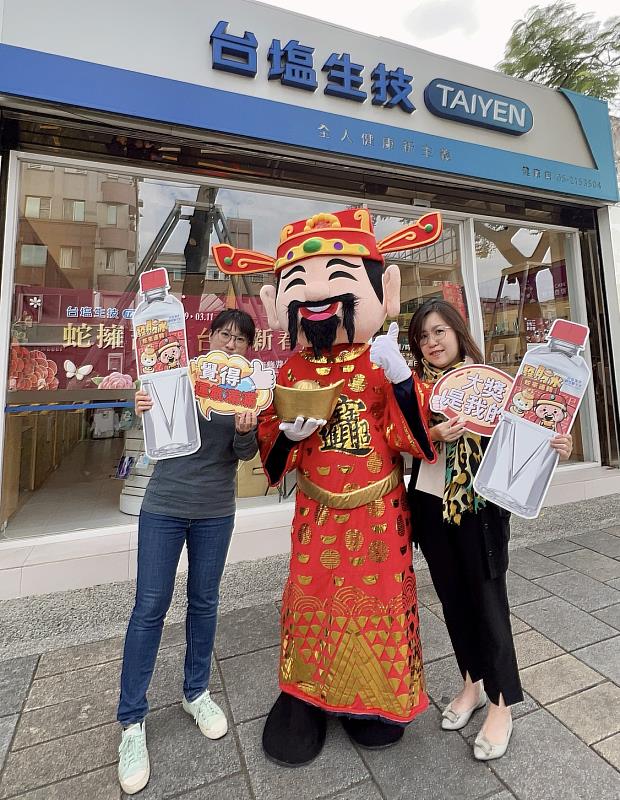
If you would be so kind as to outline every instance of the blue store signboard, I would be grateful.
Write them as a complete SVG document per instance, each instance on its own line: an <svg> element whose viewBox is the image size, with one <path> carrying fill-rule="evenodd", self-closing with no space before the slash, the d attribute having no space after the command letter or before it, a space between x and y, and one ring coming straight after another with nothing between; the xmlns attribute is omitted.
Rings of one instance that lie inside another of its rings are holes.
<svg viewBox="0 0 620 800"><path fill-rule="evenodd" d="M116 47L97 37L97 28L86 8L78 14L70 0L56 0L54 9L39 5L37 15L30 13L36 0L5 0L5 18L0 45L0 93L233 135L424 170L429 173L457 176L569 195L615 202L618 196L607 104L591 97L539 87L464 64L460 71L477 79L459 83L446 76L460 65L420 51L242 0L227 0L227 20L198 0L188 0L203 21L194 27L173 15L148 34L171 42L177 26L188 42L180 60L155 57L159 51L142 30L139 13L119 0L109 0L104 19L122 8L127 12L122 33L133 46L128 50L120 39ZM54 39L54 54L43 50L53 18L71 7L64 40ZM167 9L166 0L151 0L155 11ZM563 130L560 142L555 132L557 125Z"/></svg>
<svg viewBox="0 0 620 800"><path fill-rule="evenodd" d="M522 135L530 131L533 125L533 114L528 105L523 101L444 79L435 79L424 89L424 100L429 111L439 117L514 135Z"/></svg>

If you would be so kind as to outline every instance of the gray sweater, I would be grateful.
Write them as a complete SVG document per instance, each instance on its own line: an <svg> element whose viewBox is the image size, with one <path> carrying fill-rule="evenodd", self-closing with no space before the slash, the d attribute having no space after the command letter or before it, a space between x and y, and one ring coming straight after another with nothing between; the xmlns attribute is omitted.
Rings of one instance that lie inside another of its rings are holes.
<svg viewBox="0 0 620 800"><path fill-rule="evenodd" d="M235 430L234 416L212 414L210 422L198 411L201 440L201 447L192 455L162 460L157 463L147 488L142 505L143 510L151 513L190 519L199 519L229 516L235 513L235 477L239 460L251 461L258 449L255 431L240 435Z"/></svg>

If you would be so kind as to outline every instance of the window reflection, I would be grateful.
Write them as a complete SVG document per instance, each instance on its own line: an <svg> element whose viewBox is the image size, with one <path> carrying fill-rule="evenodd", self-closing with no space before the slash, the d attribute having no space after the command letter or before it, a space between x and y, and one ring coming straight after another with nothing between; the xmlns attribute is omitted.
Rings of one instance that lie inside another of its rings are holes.
<svg viewBox="0 0 620 800"><path fill-rule="evenodd" d="M486 361L512 375L516 374L523 357L529 348L545 342L552 322L556 319L575 319L571 299L573 288L570 283L567 261L566 233L501 224L475 222L477 277L481 300L484 325ZM584 461L581 423L583 411L579 411L573 431L575 443L573 460Z"/></svg>

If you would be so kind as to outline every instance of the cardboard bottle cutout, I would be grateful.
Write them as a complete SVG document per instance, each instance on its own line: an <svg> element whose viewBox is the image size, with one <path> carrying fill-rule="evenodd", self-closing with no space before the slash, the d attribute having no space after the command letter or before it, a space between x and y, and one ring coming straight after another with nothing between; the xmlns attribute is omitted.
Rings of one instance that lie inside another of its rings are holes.
<svg viewBox="0 0 620 800"><path fill-rule="evenodd" d="M153 407L144 413L143 426L146 452L149 457L157 460L184 456L196 452L201 444L195 400L188 372L187 345L183 304L169 292L170 285L166 268L158 268L140 274L140 288L143 298L132 318L137 369L141 386L153 400Z"/></svg>
<svg viewBox="0 0 620 800"><path fill-rule="evenodd" d="M505 408L480 465L474 483L474 490L492 502L524 518L534 518L538 516L558 462L558 454L549 444L553 436L570 433L590 379L590 369L581 354L589 335L589 327L565 320L556 320L551 327L547 343L528 350L522 361L506 402Z"/></svg>

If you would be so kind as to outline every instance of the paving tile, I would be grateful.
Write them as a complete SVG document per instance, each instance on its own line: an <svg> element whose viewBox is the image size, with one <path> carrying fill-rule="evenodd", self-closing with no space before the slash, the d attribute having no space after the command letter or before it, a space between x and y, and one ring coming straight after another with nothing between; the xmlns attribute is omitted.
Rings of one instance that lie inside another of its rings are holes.
<svg viewBox="0 0 620 800"><path fill-rule="evenodd" d="M518 634L531 629L524 621L515 616L511 614L510 619L511 627L513 635L514 636Z"/></svg>
<svg viewBox="0 0 620 800"><path fill-rule="evenodd" d="M514 608L513 613L564 649L570 651L610 637L616 633L615 629L602 622L558 597L549 597Z"/></svg>
<svg viewBox="0 0 620 800"><path fill-rule="evenodd" d="M581 546L588 548L606 556L617 559L620 558L620 537L611 534L604 531L591 531L577 536L571 537L572 541Z"/></svg>
<svg viewBox="0 0 620 800"><path fill-rule="evenodd" d="M593 578L600 581L608 581L620 577L620 561L611 558L589 549L581 549L557 556L556 560L571 568L588 575Z"/></svg>
<svg viewBox="0 0 620 800"><path fill-rule="evenodd" d="M120 636L101 641L55 650L41 655L35 678L40 679L75 670L119 660L122 658L124 638Z"/></svg>
<svg viewBox="0 0 620 800"><path fill-rule="evenodd" d="M59 781L79 775L84 772L112 764L117 760L118 736L118 725L114 723L59 739L9 754L0 788L0 797L5 797L39 788L53 781Z"/></svg>
<svg viewBox="0 0 620 800"><path fill-rule="evenodd" d="M527 668L521 671L521 680L523 688L539 702L546 705L569 695L577 691L583 690L602 682L601 676L573 656L568 654Z"/></svg>
<svg viewBox="0 0 620 800"><path fill-rule="evenodd" d="M242 722L267 714L280 693L278 678L279 654L280 646L270 648L220 661L223 680L227 691L233 716L235 722Z"/></svg>
<svg viewBox="0 0 620 800"><path fill-rule="evenodd" d="M429 568L415 568L416 584L418 589L423 586L432 585L432 580ZM415 562L415 556L413 561Z"/></svg>
<svg viewBox="0 0 620 800"><path fill-rule="evenodd" d="M383 794L387 800L399 798L423 798L427 800L445 800L449 798L473 798L490 795L495 789L498 793L503 787L489 769L472 758L470 747L459 734L446 734L440 727L440 713L432 707L409 725L401 742L393 747L382 751L364 751L364 758Z"/></svg>
<svg viewBox="0 0 620 800"><path fill-rule="evenodd" d="M617 684L620 684L620 636L617 636L612 639L598 643L575 652L575 656L597 671Z"/></svg>
<svg viewBox="0 0 620 800"><path fill-rule="evenodd" d="M509 790L504 790L498 794L494 794L486 800L516 800L515 795L508 791Z"/></svg>
<svg viewBox="0 0 620 800"><path fill-rule="evenodd" d="M85 668L80 670L62 673L34 681L24 710L30 710L51 705L72 699L77 699L97 693L101 693L114 688L118 689L120 672L120 661L114 661Z"/></svg>
<svg viewBox="0 0 620 800"><path fill-rule="evenodd" d="M291 771L278 766L267 760L262 751L261 742L262 732L265 720L263 718L238 725L238 732L253 790L256 800L290 800L292 792L296 800L309 800L321 796L325 796L350 787L368 777L368 772L362 760L352 745L339 722L333 718L328 721L327 739L322 753L309 765L295 769L293 776Z"/></svg>
<svg viewBox="0 0 620 800"><path fill-rule="evenodd" d="M467 724L460 732L473 747L473 742L480 731L484 722L486 715L483 713L475 713ZM518 719L539 709L540 705L525 691L523 702L512 705L511 710L513 720Z"/></svg>
<svg viewBox="0 0 620 800"><path fill-rule="evenodd" d="M18 720L18 715L14 715L0 718L0 773L9 749Z"/></svg>
<svg viewBox="0 0 620 800"><path fill-rule="evenodd" d="M530 549L548 557L553 557L574 550L579 549L579 546L569 539L557 539L553 540L529 545Z"/></svg>
<svg viewBox="0 0 620 800"><path fill-rule="evenodd" d="M11 800L120 800L121 790L118 781L116 765L101 769L51 784L17 796Z"/></svg>
<svg viewBox="0 0 620 800"><path fill-rule="evenodd" d="M423 607L419 609L422 649L424 663L427 664L452 653L453 649L445 624L440 619L427 609Z"/></svg>
<svg viewBox="0 0 620 800"><path fill-rule="evenodd" d="M620 603L619 603L594 612L594 616L617 629L620 630Z"/></svg>
<svg viewBox="0 0 620 800"><path fill-rule="evenodd" d="M547 597L549 593L541 587L509 570L507 573L507 586L509 603L511 608L533 601Z"/></svg>
<svg viewBox="0 0 620 800"><path fill-rule="evenodd" d="M445 623L443 608L440 602L430 605L429 604L428 609L443 622Z"/></svg>
<svg viewBox="0 0 620 800"><path fill-rule="evenodd" d="M620 733L594 745L593 748L620 772Z"/></svg>
<svg viewBox="0 0 620 800"><path fill-rule="evenodd" d="M230 798L230 800L252 800L251 795L244 776L241 774L237 774L217 782L208 784L175 796L175 800L221 800L224 798Z"/></svg>
<svg viewBox="0 0 620 800"><path fill-rule="evenodd" d="M67 735L94 728L106 723L115 722L118 699L118 689L109 689L82 698L69 700L52 705L25 712L21 716L12 748L15 751Z"/></svg>
<svg viewBox="0 0 620 800"><path fill-rule="evenodd" d="M151 764L151 778L149 784L140 794L140 800L158 800L192 790L240 771L241 765L234 737L231 731L221 739L213 741L203 736L191 718L177 705L154 712L147 719L147 739ZM218 703L228 712L224 697L218 697ZM217 792L216 797L224 796Z"/></svg>
<svg viewBox="0 0 620 800"><path fill-rule="evenodd" d="M344 791L329 795L329 800L382 800L382 796L377 787L371 780L366 780ZM316 796L321 800L325 797L324 795Z"/></svg>
<svg viewBox="0 0 620 800"><path fill-rule="evenodd" d="M458 665L454 656L450 656L437 660L425 666L426 690L431 700L439 706L441 711L460 690L463 684L462 677Z"/></svg>
<svg viewBox="0 0 620 800"><path fill-rule="evenodd" d="M510 552L510 570L518 574L527 579L532 579L560 572L566 569L565 565L561 564L554 560L527 548L520 548Z"/></svg>
<svg viewBox="0 0 620 800"><path fill-rule="evenodd" d="M27 656L0 662L0 717L20 712L30 686L37 662L39 656Z"/></svg>
<svg viewBox="0 0 620 800"><path fill-rule="evenodd" d="M119 636L100 641L69 647L43 654L40 659L35 678L47 677L60 673L121 659L123 654L124 636ZM185 629L183 624L172 624L164 626L160 647L160 651L169 647L183 645L185 641Z"/></svg>
<svg viewBox="0 0 620 800"><path fill-rule="evenodd" d="M563 654L564 652L561 648L538 632L533 629L513 636L517 658L518 665L520 669L545 661Z"/></svg>
<svg viewBox="0 0 620 800"><path fill-rule="evenodd" d="M604 529L606 533L620 537L620 526L612 526L612 527Z"/></svg>
<svg viewBox="0 0 620 800"><path fill-rule="evenodd" d="M615 589L620 590L620 578L610 580L606 582L608 586L610 586Z"/></svg>
<svg viewBox="0 0 620 800"><path fill-rule="evenodd" d="M439 603L439 598L432 584L424 586L418 587L417 591L417 595L419 603L428 606L434 605Z"/></svg>
<svg viewBox="0 0 620 800"><path fill-rule="evenodd" d="M586 611L593 611L620 602L620 591L612 588L605 584L579 572L568 570L561 573L537 579L535 583L582 609Z"/></svg>
<svg viewBox="0 0 620 800"><path fill-rule="evenodd" d="M618 773L544 709L516 720L509 749L504 757L492 762L492 769L520 800L566 800L576 798L580 800L618 800Z"/></svg>
<svg viewBox="0 0 620 800"><path fill-rule="evenodd" d="M589 744L599 741L620 731L620 688L611 683L604 683L555 703L548 705L547 709L559 719L582 740Z"/></svg>
<svg viewBox="0 0 620 800"><path fill-rule="evenodd" d="M72 671L54 675L34 681L25 708L29 711L67 701L91 697L96 694L102 694L110 690L118 691L120 681L121 661L111 661ZM148 694L149 701L155 707L166 705L181 699L182 695L184 647L169 647L159 652L153 677ZM212 691L221 691L221 683L217 669L214 664L210 686Z"/></svg>
<svg viewBox="0 0 620 800"><path fill-rule="evenodd" d="M273 603L246 608L230 612L221 616L217 627L215 648L218 659L223 659L279 644L280 640L280 625L279 614Z"/></svg>

